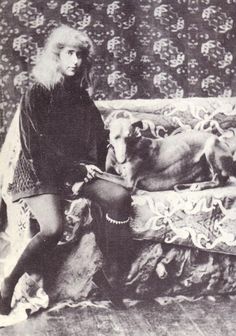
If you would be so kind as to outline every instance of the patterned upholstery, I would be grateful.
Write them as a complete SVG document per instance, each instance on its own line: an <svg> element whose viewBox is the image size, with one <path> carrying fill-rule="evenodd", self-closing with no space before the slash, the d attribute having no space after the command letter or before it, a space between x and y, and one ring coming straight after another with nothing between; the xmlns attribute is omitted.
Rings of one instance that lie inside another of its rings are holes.
<svg viewBox="0 0 236 336"><path fill-rule="evenodd" d="M179 193L174 191L156 192L149 193L145 192L139 192L134 197L133 205L135 208L135 219L132 226L134 237L138 239L147 239L162 242L195 247L206 250L232 254L236 255L236 233L235 229L236 211L236 181L234 180L224 187L215 189L214 191L210 190L195 192L184 191Z"/></svg>

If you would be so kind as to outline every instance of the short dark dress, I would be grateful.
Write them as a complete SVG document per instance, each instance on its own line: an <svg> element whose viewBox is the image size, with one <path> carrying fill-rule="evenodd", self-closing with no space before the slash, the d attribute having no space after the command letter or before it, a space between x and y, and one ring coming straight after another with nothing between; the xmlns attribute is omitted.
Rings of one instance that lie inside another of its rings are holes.
<svg viewBox="0 0 236 336"><path fill-rule="evenodd" d="M81 163L90 164L94 164L103 169L105 160L107 135L104 126L100 113L91 99L85 89L79 87L71 78L62 84L57 84L54 88L49 90L43 85L35 82L27 91L22 98L20 109L20 116L19 125L20 131L21 151L15 169L12 183L9 186L8 190L12 197L13 202L25 197L47 193L61 193L64 187L65 181L71 178L77 180L81 178Z"/></svg>

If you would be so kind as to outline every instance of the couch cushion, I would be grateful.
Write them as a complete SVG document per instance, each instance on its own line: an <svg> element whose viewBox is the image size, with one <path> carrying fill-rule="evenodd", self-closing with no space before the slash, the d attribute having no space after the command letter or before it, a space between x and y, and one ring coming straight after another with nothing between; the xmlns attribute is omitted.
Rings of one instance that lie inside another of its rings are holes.
<svg viewBox="0 0 236 336"><path fill-rule="evenodd" d="M105 121L120 115L127 115L137 119L145 120L154 122L155 126L152 130L157 135L169 134L174 130L180 127L183 129L188 129L193 128L199 130L207 130L220 135L229 129L236 129L236 97L232 97L230 98L193 98L171 99L156 99L144 100L140 99L134 100L97 101L96 104L104 117Z"/></svg>
<svg viewBox="0 0 236 336"><path fill-rule="evenodd" d="M178 192L173 191L147 192L139 190L133 197L133 206L135 214L132 229L135 239L150 239L155 241L195 247L205 250L217 252L222 252L236 255L236 179L232 178L225 187L192 192L188 191Z"/></svg>

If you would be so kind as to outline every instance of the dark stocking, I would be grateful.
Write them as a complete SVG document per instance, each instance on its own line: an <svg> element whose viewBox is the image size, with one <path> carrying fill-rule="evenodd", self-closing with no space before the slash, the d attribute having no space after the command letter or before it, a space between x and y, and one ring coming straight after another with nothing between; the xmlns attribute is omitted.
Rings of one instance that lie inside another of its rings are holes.
<svg viewBox="0 0 236 336"><path fill-rule="evenodd" d="M54 248L58 241L53 238L46 238L39 232L37 235L33 237L23 252L12 271L7 278L5 278L3 282L1 287L0 306L0 314L9 314L11 307L11 302L14 289L17 283L20 278L27 270L31 262L37 262L38 258L44 254L48 252Z"/></svg>

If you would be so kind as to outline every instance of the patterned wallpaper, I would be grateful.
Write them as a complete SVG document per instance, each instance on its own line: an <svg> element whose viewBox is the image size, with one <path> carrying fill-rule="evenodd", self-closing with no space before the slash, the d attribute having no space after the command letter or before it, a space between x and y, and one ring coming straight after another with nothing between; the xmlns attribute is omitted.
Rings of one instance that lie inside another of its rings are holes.
<svg viewBox="0 0 236 336"><path fill-rule="evenodd" d="M0 35L1 39L0 82L1 95L0 106L0 137L2 143L7 127L22 93L30 82L29 72L41 47L44 40L51 28L62 22L86 31L94 41L96 48L96 56L94 60L94 72L95 84L94 99L167 98L198 96L204 97L217 96L236 96L236 0L123 0L118 1L106 0L84 0L80 1L52 0L6 0L0 0Z"/></svg>

